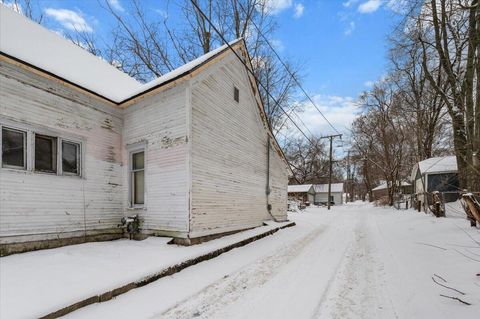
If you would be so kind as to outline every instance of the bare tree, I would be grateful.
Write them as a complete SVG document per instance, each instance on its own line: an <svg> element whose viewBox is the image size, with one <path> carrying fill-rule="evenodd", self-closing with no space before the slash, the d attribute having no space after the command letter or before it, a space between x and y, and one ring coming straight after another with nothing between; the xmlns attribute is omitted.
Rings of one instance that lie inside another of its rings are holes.
<svg viewBox="0 0 480 319"><path fill-rule="evenodd" d="M480 190L480 100L479 96L480 82L480 66L479 62L480 48L480 5L478 0L430 0L425 2L421 12L417 18L417 24L418 38L422 46L422 64L427 79L446 105L451 118L454 137L454 144L458 167L460 187L475 191ZM445 74L445 85L439 81L432 69Z"/></svg>
<svg viewBox="0 0 480 319"><path fill-rule="evenodd" d="M361 96L360 100L365 109L365 113L354 121L351 134L354 152L364 160L363 165L364 176L367 187L372 187L372 172L376 170L388 186L388 205L393 205L394 196L397 192L398 185L407 177L411 166L406 164L410 161L411 148L409 148L411 137L407 124L403 116L403 100L392 80L388 78L375 84L372 89Z"/></svg>
<svg viewBox="0 0 480 319"><path fill-rule="evenodd" d="M325 140L318 136L310 138L311 142L310 142L302 138L295 138L289 139L284 148L285 153L288 160L293 171L292 183L297 184L313 183L315 184L328 182L329 162L329 156L324 143ZM335 166L335 170L333 172L333 179L338 181L343 180L342 176L343 176L339 166Z"/></svg>
<svg viewBox="0 0 480 319"><path fill-rule="evenodd" d="M414 135L416 151L416 160L419 161L429 158L435 155L443 155L442 152L448 152L448 145L444 145L444 136L449 137L450 128L449 123L446 118L447 113L445 104L427 79L422 64L422 48L416 37L416 31L407 29L406 25L409 21L408 19L400 24L401 28L391 37L390 42L392 45L389 56L392 67L390 78L394 81L397 87L398 96L402 101L403 115L406 121L410 122L415 131ZM444 88L446 83L444 74L440 70L436 70L436 76L437 82Z"/></svg>

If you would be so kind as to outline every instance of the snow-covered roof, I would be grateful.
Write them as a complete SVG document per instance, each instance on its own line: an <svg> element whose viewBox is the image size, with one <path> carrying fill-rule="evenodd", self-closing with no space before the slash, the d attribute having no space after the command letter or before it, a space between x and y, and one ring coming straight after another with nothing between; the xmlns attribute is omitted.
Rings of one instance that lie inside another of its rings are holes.
<svg viewBox="0 0 480 319"><path fill-rule="evenodd" d="M143 85L139 88L135 90L130 92L128 98L135 96L155 87L160 86L191 71L209 60L228 48L229 48L227 44L225 44L195 59L188 63L183 65L178 68L159 77ZM243 40L244 39L240 38L229 43L230 47Z"/></svg>
<svg viewBox="0 0 480 319"><path fill-rule="evenodd" d="M226 44L164 75L145 84L140 83L125 73L117 69L104 60L88 52L70 41L34 22L22 15L1 4L0 5L0 51L7 55L45 71L104 97L116 103L120 103L151 89L160 86L186 74L198 67L228 48ZM228 43L233 45L243 40L241 38Z"/></svg>
<svg viewBox="0 0 480 319"><path fill-rule="evenodd" d="M124 99L125 93L139 89L142 85L131 77L112 66L107 62L97 57L55 33L43 27L20 14L0 4L0 51L10 56L32 65L96 93L113 101L118 102Z"/></svg>
<svg viewBox="0 0 480 319"><path fill-rule="evenodd" d="M387 189L388 188L387 186L387 182L382 182L380 185L372 189L372 191ZM411 186L411 184L405 181L402 181L401 184L401 186Z"/></svg>
<svg viewBox="0 0 480 319"><path fill-rule="evenodd" d="M305 184L301 185L288 185L288 193L300 193L307 192L311 189L313 185L311 184Z"/></svg>
<svg viewBox="0 0 480 319"><path fill-rule="evenodd" d="M430 173L453 172L457 172L457 163L456 156L446 156L444 157L436 157L427 159L420 162L418 164L421 174Z"/></svg>
<svg viewBox="0 0 480 319"><path fill-rule="evenodd" d="M318 185L314 185L315 192L318 193L328 193L328 184L316 184ZM331 192L343 192L343 183L332 183L331 186Z"/></svg>

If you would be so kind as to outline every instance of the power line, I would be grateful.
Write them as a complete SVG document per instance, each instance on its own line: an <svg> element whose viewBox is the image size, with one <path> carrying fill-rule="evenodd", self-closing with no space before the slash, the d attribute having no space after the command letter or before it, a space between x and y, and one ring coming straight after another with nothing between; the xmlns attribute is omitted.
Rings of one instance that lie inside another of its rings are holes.
<svg viewBox="0 0 480 319"><path fill-rule="evenodd" d="M293 73L282 59L271 44L267 37L263 34L261 30L253 20L250 20L250 21L257 31L265 41L279 61L289 74L307 98L329 125L337 134L341 134L326 117L320 110L319 108L313 100L302 86ZM238 2L239 5L242 10L245 14L247 14L246 10L240 2Z"/></svg>
<svg viewBox="0 0 480 319"><path fill-rule="evenodd" d="M313 145L315 145L301 129L274 97L271 94L265 86L258 79L254 73L243 60L233 48L230 44L220 32L217 28L202 10L199 6L194 0L189 0L196 9L209 24L217 34L228 47L235 55L238 59L245 67L250 74L252 75L255 80L265 91L268 95L275 103L280 109L289 119L308 141Z"/></svg>

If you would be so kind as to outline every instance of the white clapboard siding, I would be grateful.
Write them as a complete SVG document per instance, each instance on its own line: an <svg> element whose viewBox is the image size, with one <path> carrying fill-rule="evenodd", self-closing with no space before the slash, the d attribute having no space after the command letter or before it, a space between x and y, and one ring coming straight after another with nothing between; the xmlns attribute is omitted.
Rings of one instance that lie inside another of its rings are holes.
<svg viewBox="0 0 480 319"><path fill-rule="evenodd" d="M244 66L231 55L192 79L191 97L192 117L192 175L191 236L195 237L241 229L261 225L263 221L270 219L267 209L266 187L267 183L267 132L262 122ZM277 161L271 161L274 172L271 178L274 190L272 198L275 212L280 215L282 206L286 209L286 168ZM240 90L240 103L234 101L234 85ZM273 149L270 153L272 158L279 156Z"/></svg>
<svg viewBox="0 0 480 319"><path fill-rule="evenodd" d="M269 201L272 206L272 215L279 221L287 221L287 206L288 194L287 190L288 180L288 172L286 168L286 163L271 146L270 155L270 190Z"/></svg>
<svg viewBox="0 0 480 319"><path fill-rule="evenodd" d="M162 233L162 231L181 232L185 234L188 230L188 174L187 165L188 145L186 107L187 98L186 83L166 90L144 99L125 110L124 121L124 135L125 159L129 159L128 146L142 143L146 143L146 161L145 166L146 186L146 203L144 209L132 210L128 208L128 193L125 194L125 200L126 214L139 214L142 221L142 228L145 232ZM124 184L128 186L128 162L125 162L125 174Z"/></svg>
<svg viewBox="0 0 480 319"><path fill-rule="evenodd" d="M44 239L63 237L67 234L93 230L118 231L117 225L123 215L121 137L123 121L121 112L93 97L82 93L13 65L2 62L0 70L0 123L19 128L27 128L40 133L47 132L52 135L81 141L84 155L82 163L83 171L82 178L75 176L60 176L0 168L0 232L1 242L13 242L17 236L24 236L25 240ZM34 158L31 153L27 157Z"/></svg>
<svg viewBox="0 0 480 319"><path fill-rule="evenodd" d="M343 203L343 193L339 192L331 192L331 196L333 196L333 200L336 205L339 205ZM313 202L327 202L328 200L328 193L322 193L324 192L320 193L316 193L315 196L315 201Z"/></svg>

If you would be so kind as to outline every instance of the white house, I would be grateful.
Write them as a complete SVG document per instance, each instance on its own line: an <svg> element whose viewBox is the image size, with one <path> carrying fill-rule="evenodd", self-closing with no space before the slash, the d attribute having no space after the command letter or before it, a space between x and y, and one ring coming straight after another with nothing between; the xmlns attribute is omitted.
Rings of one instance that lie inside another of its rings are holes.
<svg viewBox="0 0 480 319"><path fill-rule="evenodd" d="M255 80L227 46L223 46L149 83L142 84L63 38L0 4L0 132L1 136L0 201L0 246L3 254L94 240L104 240L122 237L124 233L117 226L123 216L139 214L142 235L173 236L178 243L191 244L209 237L262 225L266 219L286 220L288 174L286 161L280 148L268 127ZM242 39L230 43L247 64L251 62Z"/></svg>
<svg viewBox="0 0 480 319"><path fill-rule="evenodd" d="M444 192L443 196L446 201L455 201L458 197L459 186L456 156L446 156L444 157L436 157L427 159L417 163L412 169L411 178L413 182L414 190L413 189L417 201L421 203L421 206L425 206L428 202L428 194L434 191Z"/></svg>
<svg viewBox="0 0 480 319"><path fill-rule="evenodd" d="M387 183L386 181L381 181L379 185L372 189L372 194L373 192L374 199L378 200L382 198L388 197L389 191L390 188L391 190L391 183ZM413 185L408 182L404 181L396 183L397 187L396 189L399 194L411 194L412 192L412 186Z"/></svg>
<svg viewBox="0 0 480 319"><path fill-rule="evenodd" d="M331 191L330 202L335 205L339 205L343 204L343 196L344 188L343 183L331 183ZM316 205L321 204L328 204L328 184L318 184L314 185L315 193L315 198L314 202Z"/></svg>
<svg viewBox="0 0 480 319"><path fill-rule="evenodd" d="M300 201L304 203L309 202L307 203L312 203L314 202L315 192L313 185L314 184L305 184L301 185L288 185L288 196L289 198L293 198Z"/></svg>

